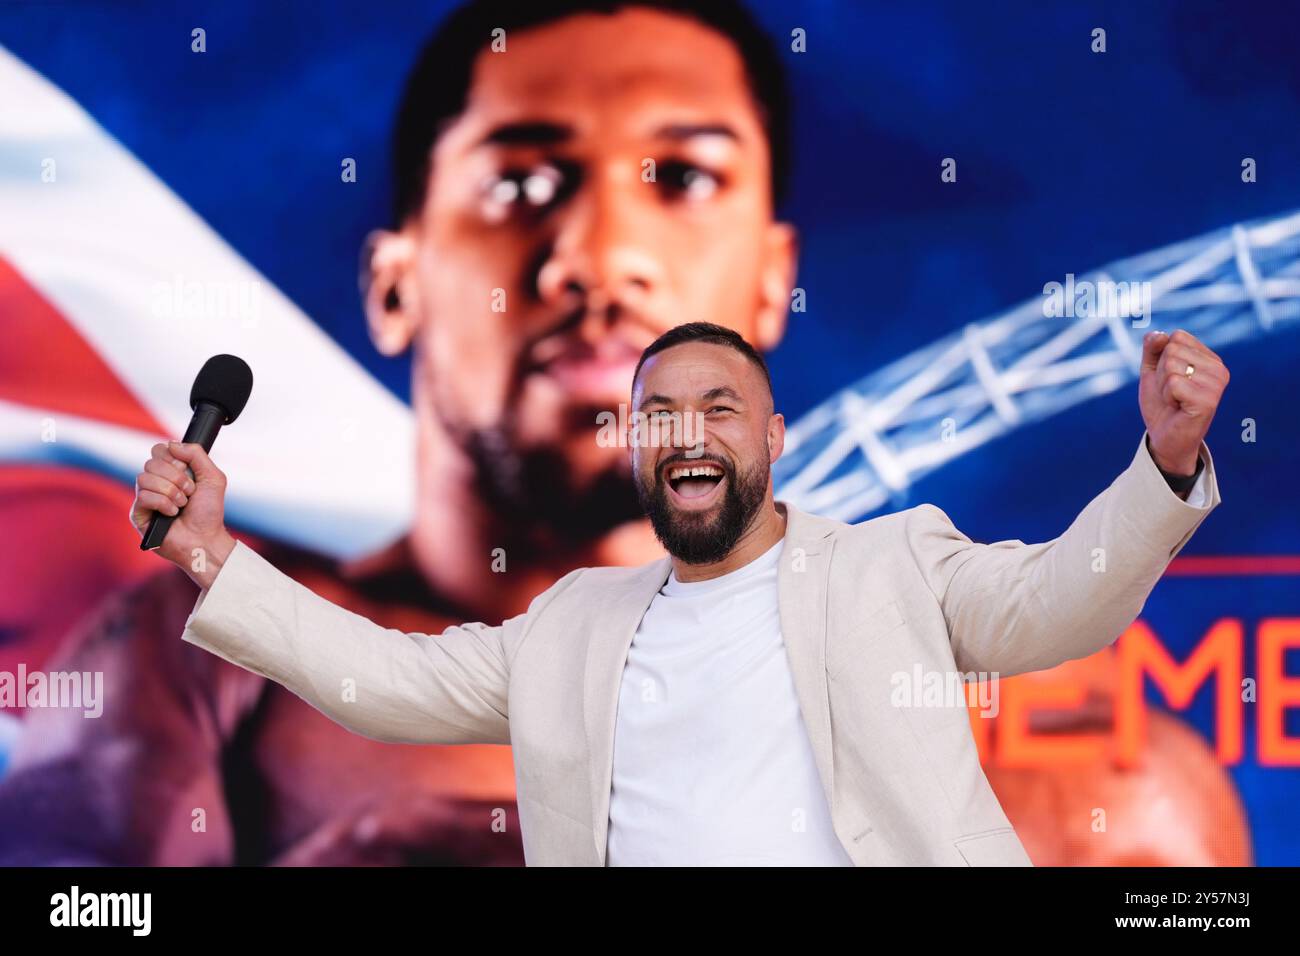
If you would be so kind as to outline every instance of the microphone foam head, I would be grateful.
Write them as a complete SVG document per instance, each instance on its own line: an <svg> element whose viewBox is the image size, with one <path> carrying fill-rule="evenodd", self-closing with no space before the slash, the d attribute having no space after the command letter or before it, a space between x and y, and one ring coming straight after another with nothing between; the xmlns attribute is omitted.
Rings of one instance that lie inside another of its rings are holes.
<svg viewBox="0 0 1300 956"><path fill-rule="evenodd" d="M234 355L220 354L208 359L196 377L191 391L190 404L192 409L196 409L198 404L204 401L216 404L226 411L225 425L232 423L242 411L250 395L253 382L251 369L243 360Z"/></svg>

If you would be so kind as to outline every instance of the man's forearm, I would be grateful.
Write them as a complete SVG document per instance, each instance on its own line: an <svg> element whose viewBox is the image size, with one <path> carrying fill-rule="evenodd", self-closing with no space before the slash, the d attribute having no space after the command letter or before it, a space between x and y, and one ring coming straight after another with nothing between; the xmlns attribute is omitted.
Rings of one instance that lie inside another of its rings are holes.
<svg viewBox="0 0 1300 956"><path fill-rule="evenodd" d="M1052 667L1066 660L1087 656L1112 642L1133 620L1167 565L1219 499L1208 449L1203 449L1208 499L1197 507L1179 499L1166 484L1148 451L1140 444L1129 467L1106 490L1091 501L1062 535L1052 541L1027 545L1017 540L975 546L937 509L918 508L912 538L923 549L922 562L943 605L958 665L965 671L996 671L1005 676Z"/></svg>
<svg viewBox="0 0 1300 956"><path fill-rule="evenodd" d="M509 731L506 710L509 678L502 638L504 626L521 626L518 619L496 627L476 622L445 628L440 634L410 633L380 625L324 599L273 566L248 546L238 542L210 576L212 587L199 595L181 639L283 686L349 730L378 740L409 743L508 743Z"/></svg>

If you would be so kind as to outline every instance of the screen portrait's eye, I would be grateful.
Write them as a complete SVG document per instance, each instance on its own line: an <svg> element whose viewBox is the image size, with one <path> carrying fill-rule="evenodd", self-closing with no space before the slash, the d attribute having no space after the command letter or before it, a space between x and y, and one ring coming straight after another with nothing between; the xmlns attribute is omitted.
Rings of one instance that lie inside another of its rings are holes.
<svg viewBox="0 0 1300 956"><path fill-rule="evenodd" d="M555 203L564 186L565 176L555 165L543 164L525 170L509 169L485 178L480 187L481 207L485 218L492 222L501 222L514 213L540 211Z"/></svg>
<svg viewBox="0 0 1300 956"><path fill-rule="evenodd" d="M722 185L720 176L695 164L670 159L659 165L658 179L666 191L673 195L692 201L700 201L712 197Z"/></svg>

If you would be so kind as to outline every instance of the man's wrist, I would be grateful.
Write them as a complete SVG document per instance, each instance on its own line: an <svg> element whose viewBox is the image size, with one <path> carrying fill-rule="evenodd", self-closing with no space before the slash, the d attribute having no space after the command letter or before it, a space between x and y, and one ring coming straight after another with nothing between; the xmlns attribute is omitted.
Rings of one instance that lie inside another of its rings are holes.
<svg viewBox="0 0 1300 956"><path fill-rule="evenodd" d="M1198 451L1194 460L1189 463L1172 463L1158 455L1151 446L1149 435L1146 441L1147 450L1158 470L1172 491L1182 499L1186 499L1199 477L1204 467L1204 462Z"/></svg>
<svg viewBox="0 0 1300 956"><path fill-rule="evenodd" d="M237 541L224 528L214 541L202 548L192 557L191 564L187 571L192 580L203 590L209 590L235 547Z"/></svg>
<svg viewBox="0 0 1300 956"><path fill-rule="evenodd" d="M1193 452L1191 456L1182 456L1174 460L1161 454L1152 447L1148 437L1147 442L1148 451L1158 468L1164 473L1178 477L1185 477L1193 475L1202 466L1198 450Z"/></svg>

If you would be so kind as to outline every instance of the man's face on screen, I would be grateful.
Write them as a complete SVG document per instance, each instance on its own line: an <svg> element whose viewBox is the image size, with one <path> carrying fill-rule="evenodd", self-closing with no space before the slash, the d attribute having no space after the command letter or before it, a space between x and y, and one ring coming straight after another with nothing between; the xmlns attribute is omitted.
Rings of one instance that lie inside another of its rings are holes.
<svg viewBox="0 0 1300 956"><path fill-rule="evenodd" d="M762 350L774 347L783 330L795 259L794 230L771 219L769 149L740 55L729 39L687 18L633 8L611 15L581 15L507 36L506 52L481 52L475 66L466 111L437 139L425 207L409 227L411 264L401 292L416 347L415 375L427 409L474 459L483 490L498 507L586 536L639 515L625 449L598 444L598 413L628 403L632 374L641 350L667 328L689 321L706 320L735 329Z"/></svg>

